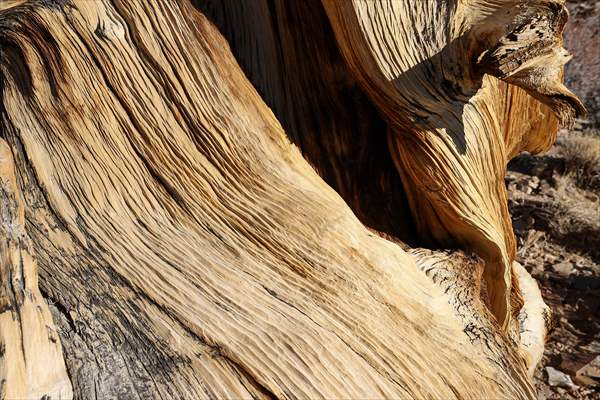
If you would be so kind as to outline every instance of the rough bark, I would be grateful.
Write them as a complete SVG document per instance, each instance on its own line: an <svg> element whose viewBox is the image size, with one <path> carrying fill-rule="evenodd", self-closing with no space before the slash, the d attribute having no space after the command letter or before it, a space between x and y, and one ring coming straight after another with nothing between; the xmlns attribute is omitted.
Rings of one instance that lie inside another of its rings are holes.
<svg viewBox="0 0 600 400"><path fill-rule="evenodd" d="M17 186L11 150L4 140L0 140L0 212L1 218L0 234L2 238L0 245L0 272L1 276L0 297L0 396L7 399L40 398L46 395L56 398L68 398L72 396L71 386L65 370L61 345L50 311L38 288L38 274L34 251L24 226L24 208L23 197Z"/></svg>
<svg viewBox="0 0 600 400"><path fill-rule="evenodd" d="M461 35L493 11L476 1L452 31L463 36L469 54L485 55L471 63L461 59L451 74L479 71L459 100L431 97L419 69L439 63L450 34L438 42L397 34L371 43L393 44L402 38L416 46L409 54L394 48L387 53L391 59L416 55L391 79L374 60L368 29L450 26L415 3L434 7L436 2L392 2L390 10L376 9L387 2L241 2L194 2L222 26L241 64L309 160L342 197L326 184L287 137L279 122L241 70L222 35L188 0L170 1L121 0L76 1L7 2L0 11L2 103L0 141L1 214L0 371L1 397L104 398L534 398L526 369L534 367L546 329L546 309L534 284L517 267L511 275L515 244L505 210L502 176L507 159L522 149L538 151L554 140L539 133L557 122L544 120L546 105L574 105L576 98L556 99L554 90L562 90L554 70L540 77L542 90L499 62L503 33L489 43L480 43L481 34ZM514 321L531 333L520 337L507 334L506 303L513 279L520 282L527 302ZM363 223L417 246L452 248L456 251L410 250L370 231ZM310 42L311 31L302 21L329 25ZM382 15L415 18L390 24L378 20ZM431 72L429 85L445 87ZM483 73L484 69L507 81L503 83ZM449 118L458 109L466 109L461 118ZM537 97L537 101L513 84L519 84ZM419 111L418 101L434 102ZM478 253L470 257L456 248Z"/></svg>

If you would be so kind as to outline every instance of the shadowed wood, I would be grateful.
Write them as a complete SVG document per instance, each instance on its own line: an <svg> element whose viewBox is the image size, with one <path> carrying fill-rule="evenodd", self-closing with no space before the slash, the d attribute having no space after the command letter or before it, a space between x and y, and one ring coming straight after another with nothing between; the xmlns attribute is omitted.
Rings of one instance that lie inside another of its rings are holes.
<svg viewBox="0 0 600 400"><path fill-rule="evenodd" d="M281 123L291 141L297 146L323 179L338 192L361 221L372 228L393 236L415 246L416 232L400 177L395 168L387 143L388 125L375 109L344 62L320 0L286 1L255 0L251 1L225 0L194 0L193 3L215 23L228 41L237 60L250 80Z"/></svg>
<svg viewBox="0 0 600 400"><path fill-rule="evenodd" d="M0 138L0 214L1 218L0 233L0 283L0 397L4 399L41 398L46 395L56 398L70 398L72 394L71 384L65 370L61 345L50 311L38 288L38 271L31 243L24 226L24 208L23 197L17 186L13 160L11 150L5 141Z"/></svg>

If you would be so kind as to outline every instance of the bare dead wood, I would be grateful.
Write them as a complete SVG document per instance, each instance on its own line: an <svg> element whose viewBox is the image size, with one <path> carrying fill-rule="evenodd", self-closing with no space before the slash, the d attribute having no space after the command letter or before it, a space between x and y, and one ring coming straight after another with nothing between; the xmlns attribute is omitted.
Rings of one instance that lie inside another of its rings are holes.
<svg viewBox="0 0 600 400"><path fill-rule="evenodd" d="M35 262L39 267L40 289L48 303L60 340L35 324L13 336L22 302L5 290L0 297L4 305L0 340L11 348L0 356L2 396L85 398L483 398L533 398L527 372L535 363L545 328L538 323L545 309L535 288L525 285L528 302L516 322L533 329L525 341L506 333L487 309L502 321L497 298L504 300L520 273L511 273L511 229L506 224L499 181L509 154L543 146L538 130L554 123L544 119L545 109L523 91L486 76L466 103L480 119L462 121L471 128L467 157L455 159L447 175L436 175L428 162L411 159L425 153L427 140L412 148L407 128L422 140L428 117L455 126L435 113L414 119L414 110L395 108L398 82L376 80L374 87L360 68L374 68L366 47L358 47L361 57L350 56L343 29L357 29L356 21L378 24L377 17L341 22L336 13L354 12L369 3L348 2L351 8L337 10L338 3L277 4L267 11L268 3L224 3L223 16L213 10L213 20L240 21L255 45L266 45L255 58L251 49L228 38L250 76L308 158L345 199L328 186L289 141L276 118L242 72L219 31L187 1L100 0L96 1L33 1L11 5L0 12L2 102L1 129L3 217L2 288L14 280L4 278L20 268L32 277L24 280L38 309L35 323L53 326L35 280ZM432 194L431 185L443 182L457 189L474 178L466 187L486 198L462 207L491 227L484 236L476 229L480 220L456 219L446 205L462 197L463 191ZM416 250L409 252L371 232L352 214L347 201L366 224L416 243L475 250L485 261L455 253ZM334 30L315 36L318 59L306 64L311 48L301 46L300 38L310 32L299 25L309 14L322 24L326 11ZM430 202L433 212L449 212L447 234L437 235L436 222L421 212L417 201ZM22 375L4 367L35 350L47 375L25 362ZM448 140L425 156L457 155ZM517 105L536 116L528 125L512 116ZM16 244L7 228L14 220L26 239ZM297 66L298 82L276 69ZM450 181L463 166L470 172L461 181ZM17 245L26 250L22 266L14 255ZM256 20L234 16L248 6ZM500 270L505 287L498 289L496 275L480 278ZM19 350L17 345L33 337L41 340ZM361 127L351 115L354 109L366 120ZM373 183L360 174L364 165L374 176ZM388 125L391 155L383 151ZM312 98L309 83L323 85ZM421 16L435 26L437 19L424 12ZM370 164L371 149L383 159ZM346 156L358 160L358 165L344 165ZM386 118L376 116L369 97ZM275 11L278 28L267 23ZM490 158L491 168L475 169ZM332 44L335 31L341 52ZM384 200L369 200L391 191ZM335 115L317 109L331 107ZM500 191L491 197L485 188Z"/></svg>
<svg viewBox="0 0 600 400"><path fill-rule="evenodd" d="M522 150L539 151L550 145L548 132L539 128L548 126L547 122L538 122L540 118L547 119L552 110L564 123L585 111L578 99L561 84L562 66L569 58L562 46L562 32L567 13L562 1L435 1L413 2L356 0L344 2L323 0L344 56L360 83L392 125L390 147L403 181L421 240L429 246L471 248L487 261L484 276L488 286L492 312L505 331L509 328L511 309L516 315L522 303L512 266L515 256L515 241L508 212L506 191L503 180L509 157ZM524 88L533 98L517 88L507 89L505 82ZM533 121L521 117L520 110L527 110ZM518 112L511 107L514 103L523 105ZM534 97L553 109L543 108Z"/></svg>

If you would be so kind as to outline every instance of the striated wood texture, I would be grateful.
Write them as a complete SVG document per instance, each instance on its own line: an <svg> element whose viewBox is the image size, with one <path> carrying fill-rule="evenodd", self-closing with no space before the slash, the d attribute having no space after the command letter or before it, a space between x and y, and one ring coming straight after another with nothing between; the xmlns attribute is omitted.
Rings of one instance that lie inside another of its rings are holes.
<svg viewBox="0 0 600 400"><path fill-rule="evenodd" d="M478 0L464 1L431 0L410 2L389 0L376 1L362 0L343 1L323 0L343 55L353 72L380 110L391 123L390 148L403 181L421 240L429 246L469 248L478 253L486 262L484 277L488 287L491 310L504 329L508 329L511 311L517 313L522 302L512 267L515 256L515 241L507 206L506 190L503 179L509 158L519 151L526 150L535 152L546 149L554 140L557 124L539 120L548 118L548 106L564 124L585 111L578 99L561 84L562 66L570 58L562 46L562 31L568 14L563 1Z"/></svg>
<svg viewBox="0 0 600 400"><path fill-rule="evenodd" d="M0 142L1 213L0 242L0 377L2 398L428 398L535 398L528 375L542 352L548 312L533 281L514 261L514 243L501 180L507 160L521 150L540 151L552 142L558 121L546 118L551 106L564 121L582 109L558 81L563 56L558 57L562 8L555 2L543 2L560 23L546 25L551 41L531 39L543 52L520 51L537 72L539 53L553 68L524 76L501 56L511 31L481 31L475 28L504 10L509 2L363 1L286 2L255 1L40 0L4 3L0 9L0 73L2 99ZM520 282L525 306L513 307L515 330L508 332L508 296ZM528 6L514 8L512 17L529 22ZM229 44L199 10L209 15L229 39ZM256 89L238 66L230 45ZM406 245L454 250L407 249ZM288 136L267 103L288 130ZM460 74L470 74L467 86Z"/></svg>
<svg viewBox="0 0 600 400"><path fill-rule="evenodd" d="M72 396L71 384L66 373L60 341L48 307L38 288L38 274L32 245L24 227L24 210L23 197L17 186L11 150L4 140L0 140L0 214L2 218L0 228L0 284L0 397L11 399L41 398L46 395L55 398L68 398Z"/></svg>
<svg viewBox="0 0 600 400"><path fill-rule="evenodd" d="M323 179L338 192L363 223L372 228L386 233L412 245L417 245L415 228L400 177L395 169L387 143L387 124L360 88L355 78L344 62L320 0L286 1L255 0L251 1L225 0L193 0L194 4L218 27L230 44L233 53L246 74L283 126L287 135L298 147Z"/></svg>

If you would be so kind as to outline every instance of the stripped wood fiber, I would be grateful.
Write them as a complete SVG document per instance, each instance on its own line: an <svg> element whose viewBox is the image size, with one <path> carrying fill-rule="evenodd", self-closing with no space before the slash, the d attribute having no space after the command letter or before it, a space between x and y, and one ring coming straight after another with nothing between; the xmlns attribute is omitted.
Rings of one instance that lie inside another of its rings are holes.
<svg viewBox="0 0 600 400"><path fill-rule="evenodd" d="M150 2L143 0L55 1L32 1L0 12L0 44L5 55L0 61L2 88L1 134L14 164L14 193L22 193L23 224L40 272L40 290L47 297L60 338L64 361L75 398L462 398L534 398L524 361L515 350L517 346L484 314L481 318L493 333L495 353L481 352L486 340L473 340L449 293L421 269L425 260L372 233L363 226L340 197L316 173L286 137L282 127L240 69L219 32L187 0ZM43 389L62 388L64 398L70 398L59 356L42 363L55 369ZM0 368L8 387L23 387L24 383ZM14 361L13 348L1 358L4 366Z"/></svg>
<svg viewBox="0 0 600 400"><path fill-rule="evenodd" d="M516 320L511 324L511 313L517 315L522 304L516 276L512 269L515 253L515 240L508 211L504 177L508 159L523 150L538 151L546 149L554 140L557 124L550 113L554 112L564 124L585 111L576 97L562 85L561 67L569 58L562 46L562 31L567 14L562 1L473 0L381 1L356 0L348 1L323 0L343 55L360 83L393 127L389 137L391 151L404 184L422 245L433 247L471 249L486 260L484 273L492 312L504 329L517 331Z"/></svg>
<svg viewBox="0 0 600 400"><path fill-rule="evenodd" d="M281 123L291 141L297 146L323 179L336 190L362 222L372 228L397 238L410 245L417 245L415 228L402 184L387 145L388 125L378 113L368 97L364 94L342 57L323 7L320 0L287 1L283 0L192 0L194 4L218 27L227 40L237 60L247 76Z"/></svg>

